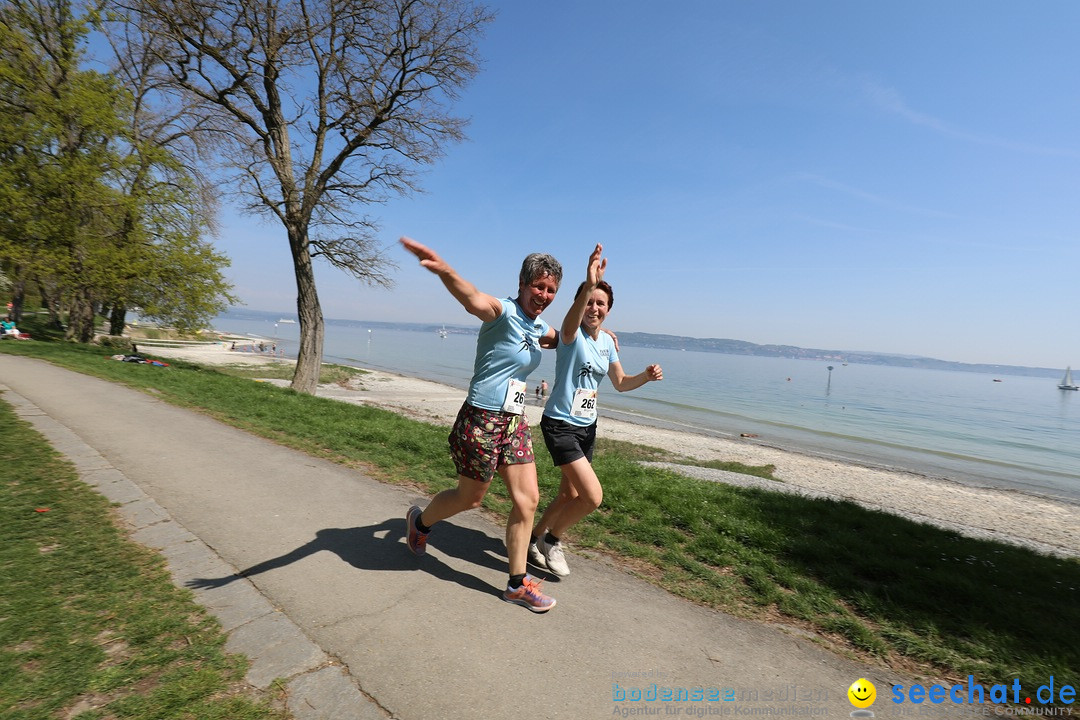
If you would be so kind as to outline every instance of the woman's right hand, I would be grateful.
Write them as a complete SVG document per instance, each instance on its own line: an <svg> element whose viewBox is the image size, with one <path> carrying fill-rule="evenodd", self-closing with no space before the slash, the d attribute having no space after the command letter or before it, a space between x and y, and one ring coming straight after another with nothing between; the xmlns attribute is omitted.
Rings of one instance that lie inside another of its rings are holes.
<svg viewBox="0 0 1080 720"><path fill-rule="evenodd" d="M407 237L401 237L400 241L403 247L418 258L421 266L437 275L456 300L471 314L486 322L498 318L502 311L502 305L500 300L479 290L473 285L458 275L450 265L429 248Z"/></svg>
<svg viewBox="0 0 1080 720"><path fill-rule="evenodd" d="M421 266L436 274L444 274L449 268L446 262L431 249L416 241L404 236L399 239L403 247L418 258Z"/></svg>

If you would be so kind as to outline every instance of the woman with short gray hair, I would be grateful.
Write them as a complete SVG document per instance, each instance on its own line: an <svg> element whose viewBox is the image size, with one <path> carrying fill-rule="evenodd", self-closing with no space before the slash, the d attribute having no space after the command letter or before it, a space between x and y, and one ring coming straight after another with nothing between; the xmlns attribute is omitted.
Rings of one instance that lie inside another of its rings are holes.
<svg viewBox="0 0 1080 720"><path fill-rule="evenodd" d="M400 243L419 260L421 265L438 276L454 298L471 314L483 321L478 337L474 371L467 396L449 436L450 451L458 474L457 487L439 492L423 510L414 504L406 515L406 545L417 555L425 554L428 534L434 524L468 509L479 507L496 473L504 480L512 503L505 536L509 568L509 581L502 599L540 613L550 610L557 602L542 592L541 582L526 574L526 557L539 494L531 435L524 409L528 374L541 363L541 348L554 348L557 342L556 330L538 317L553 301L562 279L562 266L550 255L535 253L526 257L521 268L517 298L500 299L476 289L430 248L403 236Z"/></svg>

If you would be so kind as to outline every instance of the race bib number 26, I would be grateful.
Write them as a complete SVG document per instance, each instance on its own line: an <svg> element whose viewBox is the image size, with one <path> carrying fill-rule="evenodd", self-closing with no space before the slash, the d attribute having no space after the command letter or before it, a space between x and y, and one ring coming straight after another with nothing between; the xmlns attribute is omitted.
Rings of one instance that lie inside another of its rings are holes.
<svg viewBox="0 0 1080 720"><path fill-rule="evenodd" d="M516 414L520 415L524 413L524 409L526 394L526 382L512 379L511 378L507 391L502 408L504 412Z"/></svg>

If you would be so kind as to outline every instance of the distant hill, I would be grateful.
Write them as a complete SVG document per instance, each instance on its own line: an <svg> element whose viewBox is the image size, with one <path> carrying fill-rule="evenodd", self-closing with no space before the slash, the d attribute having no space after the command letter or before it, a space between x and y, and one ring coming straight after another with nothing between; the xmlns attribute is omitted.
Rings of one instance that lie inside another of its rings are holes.
<svg viewBox="0 0 1080 720"><path fill-rule="evenodd" d="M869 351L847 351L806 348L788 345L762 345L740 340L712 338L699 338L662 334L618 331L619 345L647 347L738 355L793 358L799 359L986 373L989 374L1060 378L1063 369L1002 365L963 363L916 356L881 353ZM435 332L442 329L454 334L475 334L479 329L475 326L347 320L326 318L327 325L337 325L394 329L423 332ZM224 315L234 317L249 317L269 320L289 316L279 313L243 309L232 309Z"/></svg>
<svg viewBox="0 0 1080 720"><path fill-rule="evenodd" d="M618 336L620 344L642 347L649 347L729 354L788 358L934 369L1041 377L1058 377L1063 370L1057 369L1004 365L963 363L909 355L900 355L863 351L848 351L817 349L786 345L762 345L740 340L712 338L696 338L671 335L619 331Z"/></svg>

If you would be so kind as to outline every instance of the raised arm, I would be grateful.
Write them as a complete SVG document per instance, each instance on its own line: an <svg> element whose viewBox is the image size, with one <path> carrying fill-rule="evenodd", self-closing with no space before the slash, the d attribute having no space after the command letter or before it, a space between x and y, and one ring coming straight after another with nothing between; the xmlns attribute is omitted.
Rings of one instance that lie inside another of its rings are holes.
<svg viewBox="0 0 1080 720"><path fill-rule="evenodd" d="M610 362L608 370L608 376L614 388L620 392L624 392L636 389L651 381L659 381L663 379L663 371L659 364L651 364L642 372L632 376L625 375L620 362Z"/></svg>
<svg viewBox="0 0 1080 720"><path fill-rule="evenodd" d="M449 291L469 313L486 322L497 319L502 311L502 305L499 299L477 289L474 285L463 278L447 263L431 249L407 237L403 237L399 239L404 248L419 259L421 265L438 276Z"/></svg>
<svg viewBox="0 0 1080 720"><path fill-rule="evenodd" d="M564 344L572 343L581 324L591 295L603 278L607 262L606 258L602 258L602 245L598 243L589 257L585 285L575 298L563 321L561 328L561 339Z"/></svg>

